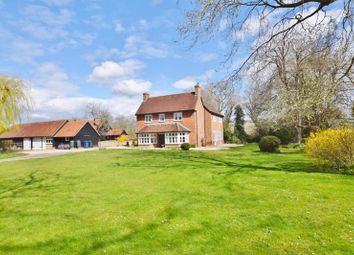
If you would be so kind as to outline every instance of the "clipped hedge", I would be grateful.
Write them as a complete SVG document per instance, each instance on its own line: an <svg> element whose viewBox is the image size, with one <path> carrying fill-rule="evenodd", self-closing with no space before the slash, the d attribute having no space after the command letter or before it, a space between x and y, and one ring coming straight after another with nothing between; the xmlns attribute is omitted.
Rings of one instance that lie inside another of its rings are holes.
<svg viewBox="0 0 354 255"><path fill-rule="evenodd" d="M280 139L278 137L274 136L265 136L263 137L262 137L259 143L259 145L260 151L265 152L269 152L273 153L275 152L279 152L279 147L281 143Z"/></svg>
<svg viewBox="0 0 354 255"><path fill-rule="evenodd" d="M185 143L181 144L181 149L184 150L190 150L191 146L192 145L188 143Z"/></svg>
<svg viewBox="0 0 354 255"><path fill-rule="evenodd" d="M354 128L350 127L343 127L345 128L331 129L323 130L318 132L312 133L310 135L306 142L305 151L308 155L314 158L319 160L319 162L324 164L328 164L336 168L337 170L343 168L349 168L354 166Z"/></svg>

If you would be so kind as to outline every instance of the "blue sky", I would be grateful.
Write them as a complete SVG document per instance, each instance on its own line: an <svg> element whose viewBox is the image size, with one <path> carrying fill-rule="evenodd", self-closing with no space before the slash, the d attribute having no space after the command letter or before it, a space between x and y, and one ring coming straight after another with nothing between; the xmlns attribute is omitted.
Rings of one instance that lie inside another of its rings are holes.
<svg viewBox="0 0 354 255"><path fill-rule="evenodd" d="M224 78L232 71L229 67L241 62L248 55L248 48L259 30L259 26L256 21L259 17L253 17L248 21L247 28L243 31L238 31L232 36L240 42L240 49L235 56L232 63L224 65L224 57L231 39L222 36L224 24L220 21L220 35L207 42L199 43L196 47L189 49L189 42L181 41L177 29L184 21L183 12L188 6L189 0L180 0L178 7L175 0L10 0L0 0L0 73L18 76L26 81L33 103L33 110L25 121L56 119L64 119L84 116L85 106L89 103L98 103L111 110L114 117L120 114L129 115L134 114L142 99L142 92L149 92L152 96L189 91L198 82L202 85ZM339 6L334 5L329 8L334 14ZM247 86L243 83L242 91Z"/></svg>
<svg viewBox="0 0 354 255"><path fill-rule="evenodd" d="M204 84L223 77L225 73L222 66L226 42L220 38L201 44L190 50L187 42L181 42L176 28L183 22L182 10L185 6L182 0L178 7L175 1L157 0L136 1L92 0L14 0L10 1L0 0L0 58L0 73L19 76L25 80L30 88L33 104L33 110L27 121L77 117L83 117L85 105L89 102L100 103L109 108L114 115L134 113L141 101L143 91L148 91L153 95L182 92L189 89L197 82Z"/></svg>

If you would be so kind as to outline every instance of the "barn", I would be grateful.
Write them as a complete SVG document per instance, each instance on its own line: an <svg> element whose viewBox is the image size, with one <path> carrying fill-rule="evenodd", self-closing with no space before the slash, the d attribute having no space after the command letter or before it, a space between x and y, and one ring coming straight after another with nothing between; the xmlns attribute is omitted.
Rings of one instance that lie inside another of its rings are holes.
<svg viewBox="0 0 354 255"><path fill-rule="evenodd" d="M11 141L14 147L25 150L43 150L56 148L61 144L70 144L70 141L91 141L93 146L97 146L100 139L98 132L90 122L86 120L56 120L43 122L39 122L20 124L15 126L10 130L0 135L0 141Z"/></svg>

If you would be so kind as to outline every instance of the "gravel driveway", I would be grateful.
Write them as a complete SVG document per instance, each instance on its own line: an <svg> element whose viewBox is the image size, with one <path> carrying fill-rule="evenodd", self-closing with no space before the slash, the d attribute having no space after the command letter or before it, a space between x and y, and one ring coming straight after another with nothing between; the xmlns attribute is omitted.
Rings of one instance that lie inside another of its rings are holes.
<svg viewBox="0 0 354 255"><path fill-rule="evenodd" d="M36 151L28 151L24 152L28 155L16 157L3 159L0 160L0 163L7 162L24 160L33 159L44 158L56 156L61 155L77 153L90 151L99 149L97 148L92 148L88 149L82 149L62 150L56 150Z"/></svg>

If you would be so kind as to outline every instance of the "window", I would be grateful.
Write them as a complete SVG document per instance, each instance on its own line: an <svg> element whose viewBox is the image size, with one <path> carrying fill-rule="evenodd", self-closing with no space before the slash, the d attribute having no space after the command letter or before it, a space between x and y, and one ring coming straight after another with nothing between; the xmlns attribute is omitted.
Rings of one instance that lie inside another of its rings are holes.
<svg viewBox="0 0 354 255"><path fill-rule="evenodd" d="M174 115L174 121L182 121L183 114L181 113L183 112L175 112Z"/></svg>
<svg viewBox="0 0 354 255"><path fill-rule="evenodd" d="M217 142L217 132L213 131L212 136L212 141L213 143Z"/></svg>
<svg viewBox="0 0 354 255"><path fill-rule="evenodd" d="M69 137L65 137L65 141L70 141L70 138Z"/></svg>
<svg viewBox="0 0 354 255"><path fill-rule="evenodd" d="M155 144L157 143L156 134L148 134L144 133L146 134L139 134L139 144Z"/></svg>
<svg viewBox="0 0 354 255"><path fill-rule="evenodd" d="M145 123L152 123L153 117L152 115L145 115Z"/></svg>
<svg viewBox="0 0 354 255"><path fill-rule="evenodd" d="M165 114L159 114L159 122L165 122Z"/></svg>
<svg viewBox="0 0 354 255"><path fill-rule="evenodd" d="M51 137L47 137L46 136L45 141L47 145L52 145L53 143L53 139Z"/></svg>
<svg viewBox="0 0 354 255"><path fill-rule="evenodd" d="M185 143L189 142L189 134L184 132L180 133L166 133L165 138L165 143L168 144L178 144Z"/></svg>
<svg viewBox="0 0 354 255"><path fill-rule="evenodd" d="M217 122L217 117L213 115L212 117L212 121L215 122Z"/></svg>

